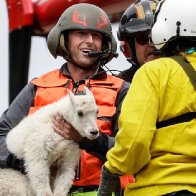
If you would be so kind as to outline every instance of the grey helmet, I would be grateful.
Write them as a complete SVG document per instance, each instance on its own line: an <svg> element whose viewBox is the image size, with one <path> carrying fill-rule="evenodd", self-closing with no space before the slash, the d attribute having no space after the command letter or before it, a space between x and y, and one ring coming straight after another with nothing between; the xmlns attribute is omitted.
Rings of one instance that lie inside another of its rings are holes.
<svg viewBox="0 0 196 196"><path fill-rule="evenodd" d="M65 58L68 62L70 59L70 57L68 52L66 48L67 44L64 35L66 31L73 30L90 30L102 33L104 39L103 40L103 46L102 50L108 50L112 51L112 53L108 53L108 55L104 55L99 59L104 62L104 64L108 62L113 58L115 53L117 49L117 45L114 37L112 33L112 29L110 21L106 13L100 8L92 4L85 3L81 3L79 4L75 4L64 11L59 19L57 23L54 27L49 33L48 35L47 42L49 50L54 57L61 56Z"/></svg>
<svg viewBox="0 0 196 196"><path fill-rule="evenodd" d="M137 33L149 30L151 30L153 24L154 16L155 11L158 4L156 0L139 0L129 6L125 11L120 20L119 27L117 33L118 38L121 44L120 48L124 55L130 63L138 65L137 64L137 60L135 52L135 48L134 39L137 34Z"/></svg>

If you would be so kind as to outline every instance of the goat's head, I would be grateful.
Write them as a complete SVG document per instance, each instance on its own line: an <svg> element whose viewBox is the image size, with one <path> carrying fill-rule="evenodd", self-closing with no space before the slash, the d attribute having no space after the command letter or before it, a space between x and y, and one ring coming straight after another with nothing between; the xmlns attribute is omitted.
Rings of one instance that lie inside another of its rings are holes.
<svg viewBox="0 0 196 196"><path fill-rule="evenodd" d="M69 121L72 125L81 135L90 139L95 139L97 138L99 134L99 130L97 125L96 123L98 111L98 108L95 101L94 97L92 93L89 89L85 87L85 95L74 95L71 91L67 91L69 92L70 102L70 110L72 110L72 113L71 111L69 112L73 114L72 115Z"/></svg>

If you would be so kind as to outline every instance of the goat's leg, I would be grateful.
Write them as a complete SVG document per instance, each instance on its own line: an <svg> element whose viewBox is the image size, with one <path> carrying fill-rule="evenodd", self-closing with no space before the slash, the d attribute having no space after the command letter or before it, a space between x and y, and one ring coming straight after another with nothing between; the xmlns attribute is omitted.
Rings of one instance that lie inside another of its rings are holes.
<svg viewBox="0 0 196 196"><path fill-rule="evenodd" d="M57 175L54 184L54 191L53 196L66 196L73 183L73 181L75 177L75 170L77 165L79 161L80 155L81 150L77 148L74 148L69 155L64 156L60 163L57 165L59 165Z"/></svg>
<svg viewBox="0 0 196 196"><path fill-rule="evenodd" d="M50 174L49 166L47 160L42 159L44 158L39 158L33 159L31 153L26 153L26 155L25 160L26 160L25 164L27 175L30 181L31 186L36 195L37 196L52 196L52 192L50 186L49 178Z"/></svg>

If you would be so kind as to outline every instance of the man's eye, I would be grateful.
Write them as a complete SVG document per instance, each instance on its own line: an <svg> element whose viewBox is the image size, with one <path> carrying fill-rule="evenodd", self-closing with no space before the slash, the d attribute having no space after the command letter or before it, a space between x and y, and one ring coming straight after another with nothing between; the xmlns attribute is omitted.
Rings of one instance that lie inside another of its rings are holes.
<svg viewBox="0 0 196 196"><path fill-rule="evenodd" d="M78 34L83 35L85 35L85 32L81 31L79 31Z"/></svg>
<svg viewBox="0 0 196 196"><path fill-rule="evenodd" d="M99 34L93 34L93 37L101 38L101 35Z"/></svg>

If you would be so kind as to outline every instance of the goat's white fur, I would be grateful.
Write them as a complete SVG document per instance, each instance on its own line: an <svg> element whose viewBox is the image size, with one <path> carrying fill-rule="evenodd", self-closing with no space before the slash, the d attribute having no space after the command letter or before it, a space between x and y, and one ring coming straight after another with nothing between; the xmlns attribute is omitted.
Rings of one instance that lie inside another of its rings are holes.
<svg viewBox="0 0 196 196"><path fill-rule="evenodd" d="M0 169L0 196L35 196L29 183L27 176L20 174L22 173L13 169Z"/></svg>
<svg viewBox="0 0 196 196"><path fill-rule="evenodd" d="M56 102L43 107L34 113L25 118L14 128L8 133L6 141L9 151L15 155L20 159L23 159L25 163L25 168L32 188L37 196L63 196L67 194L73 182L75 174L75 169L80 157L80 149L78 143L71 140L67 140L58 134L53 129L53 125L52 121L55 115L60 115L76 129L81 135L90 139L95 139L98 135L98 128L96 122L98 109L97 108L94 97L89 89L85 88L86 95L78 95L74 96L68 89L68 95ZM54 183L53 191L50 186L50 168L52 165L56 165L58 169Z"/></svg>

